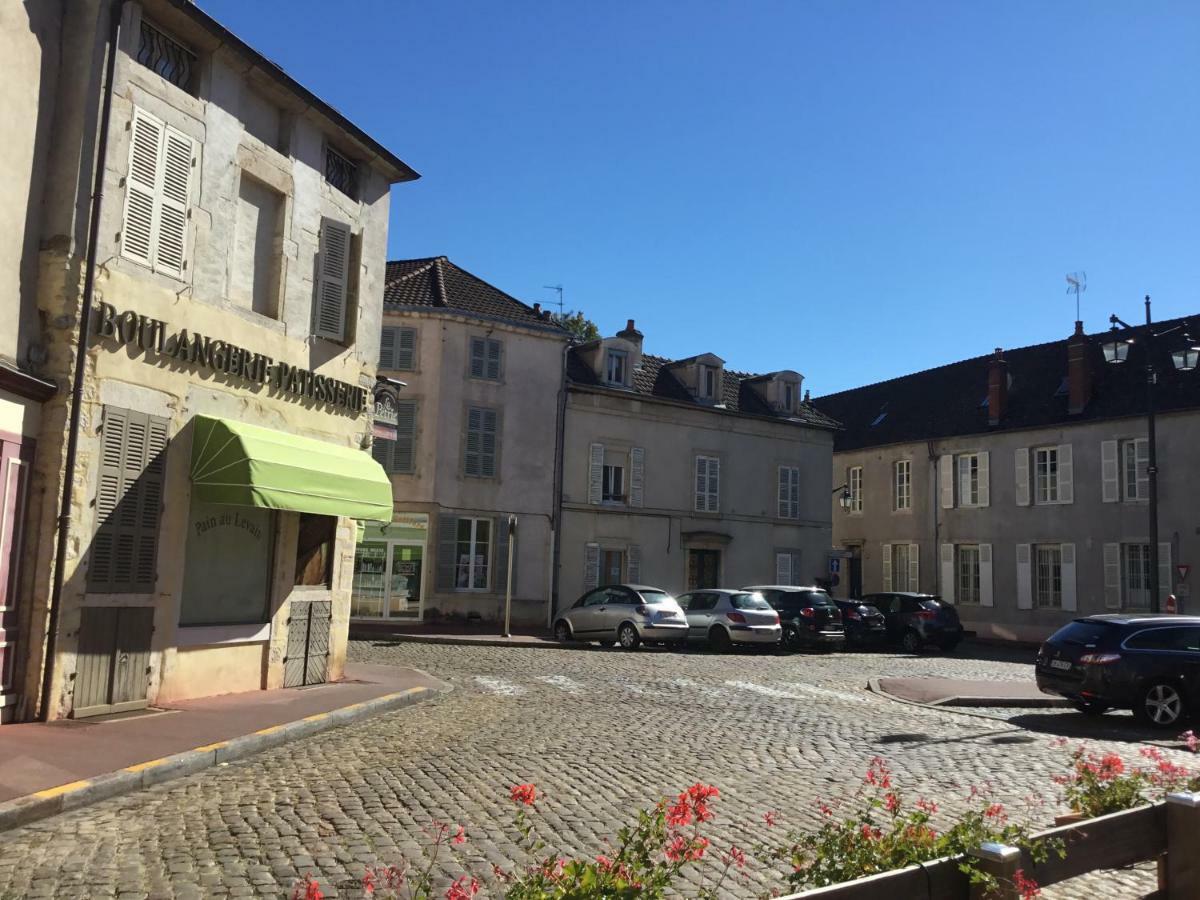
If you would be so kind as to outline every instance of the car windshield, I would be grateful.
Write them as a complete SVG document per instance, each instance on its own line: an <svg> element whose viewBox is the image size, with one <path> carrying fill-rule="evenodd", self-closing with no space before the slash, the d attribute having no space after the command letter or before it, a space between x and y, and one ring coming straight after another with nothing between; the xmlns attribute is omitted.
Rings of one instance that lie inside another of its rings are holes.
<svg viewBox="0 0 1200 900"><path fill-rule="evenodd" d="M820 607L834 607L835 605L831 597L825 591L804 591L800 592L790 592L784 595L782 599L790 605Z"/></svg>
<svg viewBox="0 0 1200 900"><path fill-rule="evenodd" d="M674 602L674 598L664 591L650 590L640 590L639 593L643 600L648 605L658 605L670 602Z"/></svg>
<svg viewBox="0 0 1200 900"><path fill-rule="evenodd" d="M1107 635L1114 626L1106 623L1084 620L1078 620L1068 624L1054 634L1051 640L1058 642L1083 646L1095 646Z"/></svg>
<svg viewBox="0 0 1200 900"><path fill-rule="evenodd" d="M739 593L730 596L730 602L733 608L740 610L766 610L771 609L770 605L759 593Z"/></svg>

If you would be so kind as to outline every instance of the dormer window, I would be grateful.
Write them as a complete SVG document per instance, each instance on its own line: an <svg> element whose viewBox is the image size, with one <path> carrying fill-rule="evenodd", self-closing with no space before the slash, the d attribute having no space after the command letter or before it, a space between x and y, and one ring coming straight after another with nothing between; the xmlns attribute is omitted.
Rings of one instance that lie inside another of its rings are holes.
<svg viewBox="0 0 1200 900"><path fill-rule="evenodd" d="M605 372L605 380L612 385L624 386L626 382L627 352L620 350L609 350L606 357Z"/></svg>
<svg viewBox="0 0 1200 900"><path fill-rule="evenodd" d="M702 399L713 399L716 395L717 370L710 366L700 366L700 383L699 394Z"/></svg>
<svg viewBox="0 0 1200 900"><path fill-rule="evenodd" d="M785 411L789 413L793 412L795 408L794 387L791 383L786 383L784 387L784 405Z"/></svg>

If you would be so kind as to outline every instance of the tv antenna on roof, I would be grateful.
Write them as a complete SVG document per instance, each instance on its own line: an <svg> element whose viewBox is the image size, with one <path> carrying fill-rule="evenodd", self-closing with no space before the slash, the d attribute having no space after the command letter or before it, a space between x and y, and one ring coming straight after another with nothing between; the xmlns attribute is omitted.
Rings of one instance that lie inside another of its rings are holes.
<svg viewBox="0 0 1200 900"><path fill-rule="evenodd" d="M558 295L558 299L557 304L559 308L559 319L561 320L564 315L564 310L563 297L564 287L561 283L554 285L544 285L542 288L556 291Z"/></svg>
<svg viewBox="0 0 1200 900"><path fill-rule="evenodd" d="M1086 272L1080 271L1066 275L1066 280L1068 284L1067 294L1074 293L1076 298L1076 321L1081 321L1080 304L1080 296L1082 292L1086 291L1087 285L1087 279Z"/></svg>

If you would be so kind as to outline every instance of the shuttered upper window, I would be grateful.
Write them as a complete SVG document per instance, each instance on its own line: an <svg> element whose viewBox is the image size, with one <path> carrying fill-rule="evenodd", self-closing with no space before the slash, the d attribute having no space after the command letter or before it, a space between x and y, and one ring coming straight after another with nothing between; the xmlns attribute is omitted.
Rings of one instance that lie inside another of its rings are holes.
<svg viewBox="0 0 1200 900"><path fill-rule="evenodd" d="M413 371L415 367L416 328L389 326L382 329L379 369L386 370Z"/></svg>
<svg viewBox="0 0 1200 900"><path fill-rule="evenodd" d="M103 411L100 442L101 467L95 503L97 528L92 544L86 589L99 593L149 593L155 590L157 548L162 504L168 424L166 419L126 409L106 406Z"/></svg>
<svg viewBox="0 0 1200 900"><path fill-rule="evenodd" d="M316 336L339 342L345 341L347 337L347 318L351 265L352 233L349 225L325 217L322 221L319 243L317 283L314 303L313 332Z"/></svg>
<svg viewBox="0 0 1200 900"><path fill-rule="evenodd" d="M410 473L414 471L415 461L416 414L417 404L413 401L397 401L397 435L395 440L375 438L372 447L373 456L388 473Z"/></svg>
<svg viewBox="0 0 1200 900"><path fill-rule="evenodd" d="M778 469L778 516L781 518L796 519L800 517L800 471L799 467L781 466Z"/></svg>
<svg viewBox="0 0 1200 900"><path fill-rule="evenodd" d="M495 409L476 407L470 407L467 413L467 421L464 462L464 473L469 476L493 478L496 474L497 435L497 413Z"/></svg>
<svg viewBox="0 0 1200 900"><path fill-rule="evenodd" d="M122 256L174 277L182 277L187 267L187 228L195 145L191 138L135 106L131 127L129 163L121 239Z"/></svg>
<svg viewBox="0 0 1200 900"><path fill-rule="evenodd" d="M492 380L499 380L501 376L502 345L500 341L488 338L472 338L470 342L470 377Z"/></svg>
<svg viewBox="0 0 1200 900"><path fill-rule="evenodd" d="M719 475L720 459L716 457L697 455L695 459L695 502L694 509L698 512L706 512L715 513L720 511L719 496Z"/></svg>

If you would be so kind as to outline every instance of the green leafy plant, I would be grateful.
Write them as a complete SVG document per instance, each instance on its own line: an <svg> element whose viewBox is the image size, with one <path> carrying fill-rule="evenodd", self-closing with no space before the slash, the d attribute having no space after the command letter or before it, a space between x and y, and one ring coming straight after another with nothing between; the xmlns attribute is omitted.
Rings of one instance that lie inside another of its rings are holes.
<svg viewBox="0 0 1200 900"><path fill-rule="evenodd" d="M1070 751L1071 769L1069 774L1055 776L1054 781L1063 788L1064 799L1073 810L1089 818L1129 809L1151 802L1175 791L1200 789L1200 774L1170 761L1160 749L1152 746L1141 748L1140 755L1148 762L1135 766L1127 764L1121 756L1115 753L1095 754L1082 744ZM1068 741L1061 739L1052 743L1063 748Z"/></svg>

